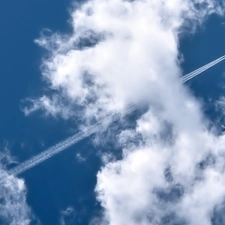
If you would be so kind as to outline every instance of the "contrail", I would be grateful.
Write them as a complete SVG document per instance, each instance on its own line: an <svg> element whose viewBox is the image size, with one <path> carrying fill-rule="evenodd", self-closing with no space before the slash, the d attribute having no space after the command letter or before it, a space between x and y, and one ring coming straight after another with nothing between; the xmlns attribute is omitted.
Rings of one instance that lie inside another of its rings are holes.
<svg viewBox="0 0 225 225"><path fill-rule="evenodd" d="M63 151L71 146L76 143L86 138L95 133L100 129L106 127L113 122L118 120L121 116L121 115L122 114L118 113L116 115L110 116L107 117L91 126L80 131L70 137L51 147L37 155L26 161L13 168L8 171L8 174L16 176L39 164L44 161ZM198 75L202 73L206 70L217 64L225 59L225 55L209 63L190 73L189 73L181 78L181 82L184 83ZM123 115L124 116L129 114L136 110L136 109L140 107L135 105L130 105L127 109ZM0 182L4 181L4 176L0 178Z"/></svg>
<svg viewBox="0 0 225 225"><path fill-rule="evenodd" d="M8 174L16 176L17 175L24 172L29 169L52 157L53 156L61 152L74 144L95 133L100 129L106 127L113 122L118 120L121 116L122 115L118 113L111 116L111 115L96 123L95 124L76 133L72 136L51 147L37 155L26 161L13 168L8 171ZM123 116L127 115L134 111L134 110L138 108L136 105L130 105L126 110ZM3 179L1 178L0 178L1 181Z"/></svg>
<svg viewBox="0 0 225 225"><path fill-rule="evenodd" d="M225 55L221 57L203 66L192 72L187 74L181 78L181 82L184 83L193 78L197 76L210 68L217 64L225 59Z"/></svg>

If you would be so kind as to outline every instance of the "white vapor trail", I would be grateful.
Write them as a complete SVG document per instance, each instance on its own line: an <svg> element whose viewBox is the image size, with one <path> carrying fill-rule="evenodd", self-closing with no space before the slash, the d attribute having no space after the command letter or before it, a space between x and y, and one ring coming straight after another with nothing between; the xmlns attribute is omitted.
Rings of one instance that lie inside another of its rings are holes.
<svg viewBox="0 0 225 225"><path fill-rule="evenodd" d="M210 68L217 64L225 59L225 55L223 55L223 56L203 66L194 71L187 74L181 78L181 82L184 83L193 78L197 76Z"/></svg>
<svg viewBox="0 0 225 225"><path fill-rule="evenodd" d="M121 116L122 115L118 113L111 116L111 115L98 122L87 128L85 128L80 131L76 133L70 137L51 147L37 155L26 161L15 167L11 169L7 172L11 175L17 175L24 172L29 169L35 166L48 159L66 149L76 143L95 133L102 127L106 127L113 122L118 120ZM136 105L130 105L127 109L123 115L127 115L134 111L134 110L138 108Z"/></svg>
<svg viewBox="0 0 225 225"><path fill-rule="evenodd" d="M8 171L9 174L15 176L22 173L35 166L46 160L63 151L74 144L86 138L95 133L102 127L108 127L105 125L108 125L117 120L120 118L121 114L118 113L114 115L106 117L106 118L98 122L93 125L78 132L70 137L51 147L37 155L28 160L13 168ZM181 78L181 82L184 83L198 75L225 59L225 55L209 63L190 73L189 73ZM141 106L130 105L127 109L123 115L125 115L124 116L129 114ZM4 181L4 177L0 177L0 181Z"/></svg>

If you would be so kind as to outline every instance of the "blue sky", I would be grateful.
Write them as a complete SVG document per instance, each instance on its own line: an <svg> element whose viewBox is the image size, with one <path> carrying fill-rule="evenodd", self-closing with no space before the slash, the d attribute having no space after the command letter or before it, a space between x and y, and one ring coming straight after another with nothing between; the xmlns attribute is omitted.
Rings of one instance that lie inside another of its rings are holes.
<svg viewBox="0 0 225 225"><path fill-rule="evenodd" d="M11 168L70 136L79 129L87 128L96 121L119 112L122 118L117 122L72 146L63 152L19 175L19 178L7 176L8 185L2 184L0 191L0 224L41 224L45 225L58 224L108 224L113 225L134 224L197 224L201 221L205 224L221 224L222 217L219 209L223 207L225 178L222 169L222 160L224 137L223 130L225 102L224 93L224 61L184 85L179 84L179 77L223 55L225 51L224 39L225 35L225 17L213 0L203 1L207 3L193 10L192 4L200 1L185 0L182 6L176 7L180 0L169 0L162 6L160 1L133 1L125 3L120 0L111 0L107 3L103 0L93 0L80 9L82 3L69 0L59 1L32 1L15 2L2 0L0 4L0 22L2 30L0 45L1 71L0 93L1 109L0 113L1 173L6 173ZM144 109L135 112L128 118L123 116L129 103L144 104ZM172 183L162 177L168 167L173 178ZM203 162L207 165L205 170L195 169ZM214 163L207 159L212 156Z"/></svg>

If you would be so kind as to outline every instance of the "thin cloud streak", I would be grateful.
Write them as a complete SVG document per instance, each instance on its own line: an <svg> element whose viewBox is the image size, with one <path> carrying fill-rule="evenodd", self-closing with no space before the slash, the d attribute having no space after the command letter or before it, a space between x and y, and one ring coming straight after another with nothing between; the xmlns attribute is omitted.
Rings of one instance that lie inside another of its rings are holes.
<svg viewBox="0 0 225 225"><path fill-rule="evenodd" d="M115 121L119 120L121 116L119 113L114 115L109 116L89 127L82 130L68 138L51 147L37 155L28 160L13 168L8 171L8 174L15 176L16 176L34 167L52 157L55 155L60 153L73 145L86 138L93 134L98 132L101 128L105 129L107 127L112 123ZM181 82L184 83L202 73L225 59L225 55L209 63L190 73L189 73L181 78ZM125 116L133 112L141 106L130 105L123 114L123 116ZM4 177L0 178L0 179L4 181Z"/></svg>
<svg viewBox="0 0 225 225"><path fill-rule="evenodd" d="M16 176L28 170L52 157L57 154L65 150L76 143L86 138L95 133L101 129L103 130L107 128L112 122L119 120L120 117L121 119L121 114L117 113L117 114L109 116L89 127L85 128L77 133L66 139L55 145L35 156L28 160L13 168L8 171L8 174L15 176ZM132 105L129 106L123 114L123 116L125 116L131 113L139 107ZM0 177L1 181L4 181L4 177Z"/></svg>

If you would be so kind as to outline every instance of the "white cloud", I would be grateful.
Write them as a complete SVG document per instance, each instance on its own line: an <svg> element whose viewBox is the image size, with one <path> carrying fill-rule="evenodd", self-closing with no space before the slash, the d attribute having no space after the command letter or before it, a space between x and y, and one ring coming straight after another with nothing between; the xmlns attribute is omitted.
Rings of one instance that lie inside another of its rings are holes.
<svg viewBox="0 0 225 225"><path fill-rule="evenodd" d="M66 209L61 211L60 221L60 225L65 225L74 224L74 219L75 221L76 214L75 210L71 207L67 207Z"/></svg>
<svg viewBox="0 0 225 225"><path fill-rule="evenodd" d="M208 13L216 9L212 5L211 1L183 1L179 0L161 1L129 1L113 0L109 1L101 0L90 1L77 10L72 15L72 25L74 29L74 33L70 36L61 36L56 34L49 37L43 36L36 42L50 51L51 55L48 59L44 59L42 66L43 77L48 83L51 89L59 92L50 96L45 95L38 100L34 102L32 108L25 108L25 113L28 114L38 109L43 109L54 116L61 114L65 119L77 113L77 108L81 107L85 112L86 117L99 117L103 109L103 115L107 112L111 112L122 108L130 102L138 102L147 100L152 96L156 97L158 85L162 86L166 84L168 79L175 79L180 75L180 71L177 65L178 47L178 35L185 24L194 29L196 22L200 23L201 19ZM196 14L196 3L201 9ZM216 12L220 13L220 8L218 7ZM78 117L82 116L79 112ZM87 45L91 45L88 49Z"/></svg>
<svg viewBox="0 0 225 225"><path fill-rule="evenodd" d="M77 153L76 156L77 161L81 163L82 161L82 163L86 161L86 158L84 157L79 153Z"/></svg>
<svg viewBox="0 0 225 225"><path fill-rule="evenodd" d="M65 36L55 35L48 37L43 36L35 42L48 49L50 56L43 60L42 68L43 76L50 89L54 91L50 96L46 94L38 100L34 101L34 109L41 108L53 115L61 115L66 118L62 110L66 110L67 117L78 116L86 120L98 119L107 114L121 111L131 103L139 104L146 103L150 109L136 121L136 128L122 131L118 136L118 140L124 148L122 160L110 162L109 154L105 156L105 165L98 174L98 180L96 192L104 210L102 224L121 225L173 224L177 222L193 225L202 224L206 225L211 224L211 217L215 207L221 203L224 197L224 165L223 160L225 139L223 135L219 136L208 129L208 122L202 112L201 105L180 81L181 71L178 58L180 58L179 45L179 36L189 29L192 33L200 25L213 13L222 14L223 7L219 5L219 1L205 0L153 0L133 1L111 0L91 0L72 13L72 20L71 24L74 30L73 34Z"/></svg>
<svg viewBox="0 0 225 225"><path fill-rule="evenodd" d="M29 99L29 98L23 101L25 105L26 106L22 109L26 116L38 110L42 110L46 115L50 115L55 117L59 116L65 119L67 119L71 116L72 116L67 108L64 108L64 106L62 102L59 101L62 99L60 99L55 96L54 96L51 98L48 97L44 95L45 96L43 96L37 100Z"/></svg>
<svg viewBox="0 0 225 225"><path fill-rule="evenodd" d="M152 136L153 131L143 135L147 141L143 146L135 147L129 149L125 149L123 160L110 163L103 167L102 171L98 173L98 184L96 190L98 194L98 198L105 210L105 220L112 224L122 224L126 223L131 224L165 224L161 221L167 220L168 224L174 224L175 220L180 221L185 221L185 224L211 224L211 219L215 206L222 204L225 195L224 158L224 147L225 136L216 137L204 131L199 131L197 138L195 132L184 135L173 136L173 142L165 143L165 136L157 137ZM150 124L147 121L144 127ZM140 132L140 126L136 129ZM158 140L162 138L162 141Z"/></svg>
<svg viewBox="0 0 225 225"><path fill-rule="evenodd" d="M39 221L36 219L27 203L26 198L27 192L26 187L23 180L15 177L11 175L9 175L5 169L6 165L16 162L11 157L8 150L4 150L1 154L0 159L0 223L3 224L18 225L18 224L22 225L26 225L33 224L39 224Z"/></svg>

